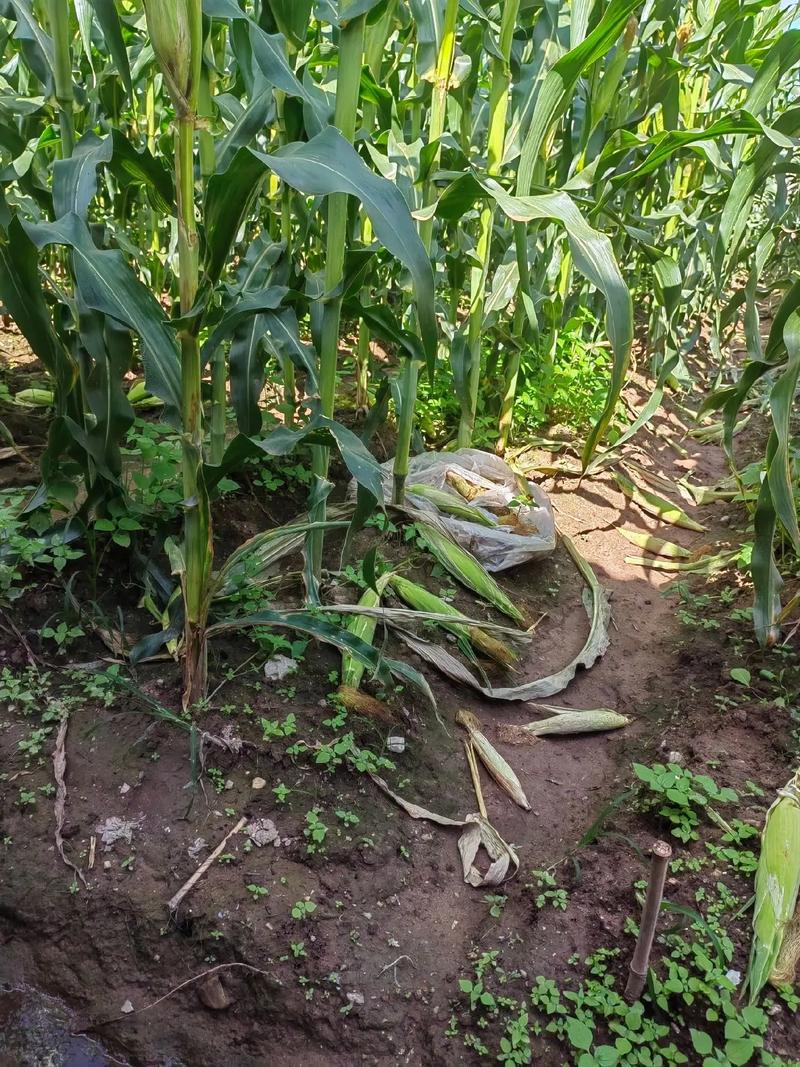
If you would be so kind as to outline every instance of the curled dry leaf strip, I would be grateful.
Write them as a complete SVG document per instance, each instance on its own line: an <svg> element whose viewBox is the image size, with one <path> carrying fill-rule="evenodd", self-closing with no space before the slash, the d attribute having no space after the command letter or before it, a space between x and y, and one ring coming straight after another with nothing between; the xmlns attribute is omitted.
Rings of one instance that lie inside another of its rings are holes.
<svg viewBox="0 0 800 1067"><path fill-rule="evenodd" d="M505 842L490 823L479 814L469 814L462 820L453 819L436 813L407 800L393 791L380 776L370 773L373 782L412 818L430 821L445 827L464 828L458 843L465 882L477 888L497 886L516 875L519 867L519 860L513 847ZM475 862L481 845L487 853L491 861L489 869L483 874Z"/></svg>
<svg viewBox="0 0 800 1067"><path fill-rule="evenodd" d="M55 827L55 842L57 850L62 860L75 874L86 887L86 878L76 865L66 856L62 832L64 823L67 792L65 779L66 769L66 739L68 730L69 718L66 714L60 723L53 755L54 776L56 783L56 793L54 805Z"/></svg>

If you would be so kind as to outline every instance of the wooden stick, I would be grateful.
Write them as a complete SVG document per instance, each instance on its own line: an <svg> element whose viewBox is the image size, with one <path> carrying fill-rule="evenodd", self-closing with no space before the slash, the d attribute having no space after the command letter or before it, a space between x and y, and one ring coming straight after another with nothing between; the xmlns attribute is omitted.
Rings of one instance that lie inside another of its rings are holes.
<svg viewBox="0 0 800 1067"><path fill-rule="evenodd" d="M657 924L669 862L672 856L672 848L666 841L655 841L651 851L651 866L647 891L643 908L639 934L629 969L629 975L624 996L630 1001L638 1001L644 989L648 970L649 960Z"/></svg>
<svg viewBox="0 0 800 1067"><path fill-rule="evenodd" d="M228 833L214 850L194 873L168 902L168 908L170 912L174 912L188 893L204 874L223 851L229 839L240 831L247 824L247 817L242 817L232 830Z"/></svg>
<svg viewBox="0 0 800 1067"><path fill-rule="evenodd" d="M488 818L481 787L479 772L476 757L471 739L468 738L464 740L465 750L480 813L484 820Z"/></svg>
<svg viewBox="0 0 800 1067"><path fill-rule="evenodd" d="M88 860L88 869L91 870L94 868L96 851L96 836L91 834L90 840L90 844Z"/></svg>

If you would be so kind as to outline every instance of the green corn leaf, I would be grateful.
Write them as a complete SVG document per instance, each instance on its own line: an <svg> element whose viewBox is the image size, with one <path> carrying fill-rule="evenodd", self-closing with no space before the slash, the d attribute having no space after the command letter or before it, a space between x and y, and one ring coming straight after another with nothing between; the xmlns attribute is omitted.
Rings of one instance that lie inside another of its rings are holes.
<svg viewBox="0 0 800 1067"><path fill-rule="evenodd" d="M437 331L434 310L433 275L431 265L403 196L394 184L372 172L345 138L332 126L306 143L292 144L270 155L255 153L262 162L280 176L287 184L307 195L349 194L360 200L381 243L408 268L413 280L421 337L430 368L436 353Z"/></svg>
<svg viewBox="0 0 800 1067"><path fill-rule="evenodd" d="M89 0L93 9L104 38L105 43L117 73L122 81L129 98L132 98L132 86L129 60L122 33L120 20L114 0Z"/></svg>
<svg viewBox="0 0 800 1067"><path fill-rule="evenodd" d="M162 308L150 292L138 279L119 250L100 250L96 248L84 223L72 212L54 222L26 226L27 234L36 246L41 248L51 244L62 244L71 248L76 284L87 307L107 315L126 326L139 336L141 342L147 390L164 401L167 417L174 419L180 407L181 397L180 367L175 339Z"/></svg>
<svg viewBox="0 0 800 1067"><path fill-rule="evenodd" d="M606 299L606 323L614 354L612 377L604 409L588 436L583 452L583 465L587 465L613 417L619 395L625 380L633 335L633 312L631 295L621 273L609 238L589 225L569 196L564 193L545 194L540 196L515 197L504 192L496 182L487 179L483 184L507 216L516 222L526 223L536 219L552 219L564 227L577 268L602 292Z"/></svg>
<svg viewBox="0 0 800 1067"><path fill-rule="evenodd" d="M791 440L791 420L800 369L800 314L794 312L787 321L784 331L784 337L788 358L786 368L774 383L770 393L770 404L775 436L775 445L767 470L767 477L775 513L791 539L795 552L800 552L800 530L798 526L792 471Z"/></svg>

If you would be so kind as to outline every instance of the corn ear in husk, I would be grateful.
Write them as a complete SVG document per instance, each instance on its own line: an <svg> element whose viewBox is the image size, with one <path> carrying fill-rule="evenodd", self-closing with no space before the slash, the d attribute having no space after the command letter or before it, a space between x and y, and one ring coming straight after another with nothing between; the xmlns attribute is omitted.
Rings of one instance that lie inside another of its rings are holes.
<svg viewBox="0 0 800 1067"><path fill-rule="evenodd" d="M524 616L491 576L473 555L435 528L427 524L417 522L417 531L424 545L444 568L461 583L518 623L524 623Z"/></svg>
<svg viewBox="0 0 800 1067"><path fill-rule="evenodd" d="M706 527L694 520L676 504L656 494L638 487L628 478L620 472L614 472L613 477L618 486L624 494L646 512L664 521L683 528L699 532L705 531Z"/></svg>
<svg viewBox="0 0 800 1067"><path fill-rule="evenodd" d="M692 555L689 550L669 541L625 527L617 527L618 532L627 540L638 548L656 555L674 559L683 558L687 559Z"/></svg>
<svg viewBox="0 0 800 1067"><path fill-rule="evenodd" d="M21 390L14 394L14 402L26 406L50 407L54 405L54 391L46 389L32 387Z"/></svg>
<svg viewBox="0 0 800 1067"><path fill-rule="evenodd" d="M497 728L501 737L506 743L517 744L531 743L543 736L550 736L597 732L618 729L628 725L629 721L627 717L605 708L586 710L556 709L542 705L543 709L558 712L552 717L522 725L503 725Z"/></svg>
<svg viewBox="0 0 800 1067"><path fill-rule="evenodd" d="M753 937L746 981L750 1004L754 1003L777 965L788 926L794 916L800 888L800 769L788 784L782 789L767 813L761 840L761 851L755 881L755 903L753 921Z"/></svg>
<svg viewBox="0 0 800 1067"><path fill-rule="evenodd" d="M401 576L395 574L391 580L390 585L400 598L415 610L452 616L454 620L466 620L466 616L444 600L423 587ZM439 623L455 635L469 642L496 662L509 668L518 658L511 648L478 627L456 621L452 623Z"/></svg>
<svg viewBox="0 0 800 1067"><path fill-rule="evenodd" d="M407 486L406 492L422 497L435 505L439 511L465 521L473 522L486 527L495 527L497 523L483 512L449 493L436 487L424 484L416 484Z"/></svg>
<svg viewBox="0 0 800 1067"><path fill-rule="evenodd" d="M493 779L513 799L515 803L526 811L531 810L529 802L515 773L508 763L496 750L484 735L479 720L471 713L462 709L456 714L456 722L467 730L476 753Z"/></svg>
<svg viewBox="0 0 800 1067"><path fill-rule="evenodd" d="M769 979L771 985L778 987L786 985L792 986L796 984L798 977L798 965L800 965L800 900L792 919L787 925L778 957Z"/></svg>
<svg viewBox="0 0 800 1067"><path fill-rule="evenodd" d="M347 653L342 655L341 684L346 690L358 690L362 680L365 667L364 663ZM362 640L367 644L372 644L378 621L377 616L361 615L354 615L347 625L348 632ZM390 571L376 580L376 589L369 587L363 593L359 601L360 606L374 608L379 605L382 593L392 575Z"/></svg>

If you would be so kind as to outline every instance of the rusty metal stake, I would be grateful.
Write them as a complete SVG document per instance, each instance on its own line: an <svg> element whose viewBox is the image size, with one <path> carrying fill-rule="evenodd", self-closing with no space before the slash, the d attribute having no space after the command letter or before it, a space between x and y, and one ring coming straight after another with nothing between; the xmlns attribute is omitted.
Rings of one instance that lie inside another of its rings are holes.
<svg viewBox="0 0 800 1067"><path fill-rule="evenodd" d="M629 975L624 996L630 1001L638 1001L644 989L648 970L649 960L657 924L669 862L672 856L672 848L666 841L656 841L653 845L649 880L642 915L639 934L629 969Z"/></svg>

